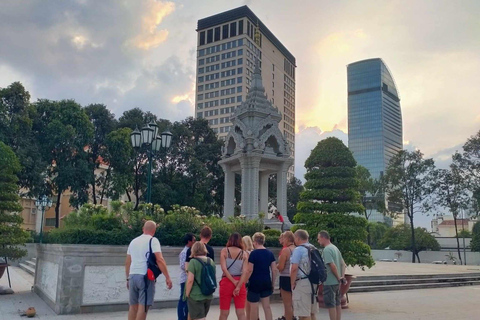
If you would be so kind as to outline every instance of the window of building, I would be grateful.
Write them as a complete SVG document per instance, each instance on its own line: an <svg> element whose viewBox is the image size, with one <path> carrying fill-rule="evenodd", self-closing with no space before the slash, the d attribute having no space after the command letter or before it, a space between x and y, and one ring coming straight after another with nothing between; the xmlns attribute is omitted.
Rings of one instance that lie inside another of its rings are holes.
<svg viewBox="0 0 480 320"><path fill-rule="evenodd" d="M197 105L197 109L203 109L203 103L198 103Z"/></svg>
<svg viewBox="0 0 480 320"><path fill-rule="evenodd" d="M200 44L198 45L202 46L200 45L205 45L205 31L201 31L203 32L200 32Z"/></svg>
<svg viewBox="0 0 480 320"><path fill-rule="evenodd" d="M242 96L237 96L237 102L242 102Z"/></svg>
<svg viewBox="0 0 480 320"><path fill-rule="evenodd" d="M222 30L222 39L227 39L229 36L229 27L228 29L229 25L227 24L225 25L223 25Z"/></svg>
<svg viewBox="0 0 480 320"><path fill-rule="evenodd" d="M202 76L200 77L198 77L198 82L200 83L204 82L204 77Z"/></svg>
<svg viewBox="0 0 480 320"><path fill-rule="evenodd" d="M238 56L243 55L243 49L239 49L238 52Z"/></svg>
<svg viewBox="0 0 480 320"><path fill-rule="evenodd" d="M233 37L237 35L237 24L236 22L232 22L231 24L230 22L230 37Z"/></svg>
<svg viewBox="0 0 480 320"><path fill-rule="evenodd" d="M204 72L204 68L202 67L203 68L199 68L198 71L199 74L203 74Z"/></svg>
<svg viewBox="0 0 480 320"><path fill-rule="evenodd" d="M243 72L243 68L242 67L237 69L237 74L242 74Z"/></svg>
<svg viewBox="0 0 480 320"><path fill-rule="evenodd" d="M199 65L204 65L205 63L205 59L199 59L198 61Z"/></svg>
<svg viewBox="0 0 480 320"><path fill-rule="evenodd" d="M199 85L201 86L198 86L198 91L203 91L204 90L204 86L203 85Z"/></svg>
<svg viewBox="0 0 480 320"><path fill-rule="evenodd" d="M237 87L237 93L243 92L242 91L242 86L238 86L240 87Z"/></svg>
<svg viewBox="0 0 480 320"><path fill-rule="evenodd" d="M207 44L213 42L213 29L209 29L211 30L207 30Z"/></svg>
<svg viewBox="0 0 480 320"><path fill-rule="evenodd" d="M199 94L197 97L197 100L203 100L203 94Z"/></svg>
<svg viewBox="0 0 480 320"><path fill-rule="evenodd" d="M243 20L239 20L241 21L238 21L238 33L239 35L243 34Z"/></svg>
<svg viewBox="0 0 480 320"><path fill-rule="evenodd" d="M203 112L197 112L197 118L202 118L203 116Z"/></svg>
<svg viewBox="0 0 480 320"><path fill-rule="evenodd" d="M238 66L239 65L243 64L243 58L239 58L237 61Z"/></svg>
<svg viewBox="0 0 480 320"><path fill-rule="evenodd" d="M54 227L56 224L56 218L46 218L45 222L45 226L50 227Z"/></svg>
<svg viewBox="0 0 480 320"><path fill-rule="evenodd" d="M205 49L201 49L200 51L199 49L199 56L204 56L205 54Z"/></svg>
<svg viewBox="0 0 480 320"><path fill-rule="evenodd" d="M242 79L243 81L242 77L238 77L237 79L237 83L242 83Z"/></svg>
<svg viewBox="0 0 480 320"><path fill-rule="evenodd" d="M220 39L220 27L216 27L214 33L214 41L219 41Z"/></svg>
<svg viewBox="0 0 480 320"><path fill-rule="evenodd" d="M243 44L243 39L239 39L238 42L238 46L242 46Z"/></svg>

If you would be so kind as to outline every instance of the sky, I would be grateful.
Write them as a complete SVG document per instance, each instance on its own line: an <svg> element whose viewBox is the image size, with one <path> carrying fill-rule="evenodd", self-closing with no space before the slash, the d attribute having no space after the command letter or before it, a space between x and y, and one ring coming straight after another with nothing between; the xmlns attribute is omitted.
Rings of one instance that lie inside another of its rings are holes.
<svg viewBox="0 0 480 320"><path fill-rule="evenodd" d="M480 130L480 1L408 0L379 1L313 0L292 1L264 0L237 1L203 0L163 1L145 0L103 1L87 0L65 1L18 0L0 2L0 87L5 87L16 80L22 82L30 92L34 102L37 98L60 99L74 99L81 104L103 103L119 117L126 110L136 107L156 113L161 118L180 120L194 115L196 44L196 23L198 19L247 4L296 58L296 176L303 179L303 163L319 140L334 135L348 144L346 66L355 61L379 57L387 64L395 79L401 100L405 148L412 150L418 148L428 157L433 157L440 168L447 166L452 153L460 149L466 139Z"/></svg>

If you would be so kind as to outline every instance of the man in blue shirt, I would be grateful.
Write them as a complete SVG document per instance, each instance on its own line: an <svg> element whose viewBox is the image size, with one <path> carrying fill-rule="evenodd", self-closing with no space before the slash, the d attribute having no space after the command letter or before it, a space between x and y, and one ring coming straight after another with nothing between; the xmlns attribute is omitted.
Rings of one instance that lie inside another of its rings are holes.
<svg viewBox="0 0 480 320"><path fill-rule="evenodd" d="M195 242L195 236L191 233L186 233L183 239L185 246L179 255L180 269L181 269L180 276L180 298L178 303L177 310L178 320L188 320L188 308L187 301L183 299L184 294L185 284L187 280L187 273L185 268L185 264L187 256L187 251L192 247Z"/></svg>
<svg viewBox="0 0 480 320"><path fill-rule="evenodd" d="M312 286L308 277L309 272L310 274L310 260L307 247L312 246L309 242L309 235L307 231L300 229L295 232L295 243L297 246L293 252L291 258L291 280L292 294L294 313L301 320L315 320L318 309L316 299L312 299L313 292L312 291Z"/></svg>

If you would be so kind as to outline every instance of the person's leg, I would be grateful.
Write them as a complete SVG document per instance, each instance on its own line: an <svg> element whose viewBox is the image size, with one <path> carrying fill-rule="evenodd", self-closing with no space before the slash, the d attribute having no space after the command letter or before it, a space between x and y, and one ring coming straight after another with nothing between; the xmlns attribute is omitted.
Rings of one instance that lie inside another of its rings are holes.
<svg viewBox="0 0 480 320"><path fill-rule="evenodd" d="M177 314L178 320L187 320L188 310L188 308L186 300L184 301L183 297L184 295L185 283L181 283L180 288L180 295L178 304L177 309Z"/></svg>
<svg viewBox="0 0 480 320"><path fill-rule="evenodd" d="M284 306L284 315L286 320L292 320L293 318L293 312L292 297L292 293L288 291L281 289L281 295Z"/></svg>
<svg viewBox="0 0 480 320"><path fill-rule="evenodd" d="M250 309L249 320L258 320L259 307L259 303L257 302L250 302Z"/></svg>
<svg viewBox="0 0 480 320"><path fill-rule="evenodd" d="M247 294L246 296L246 289L244 285L240 290L238 295L233 297L235 308L236 315L238 320L246 320L248 316L248 314L246 315L245 313L246 301Z"/></svg>
<svg viewBox="0 0 480 320"><path fill-rule="evenodd" d="M328 308L329 315L329 319L332 320L336 320L337 316L337 314L336 307L330 307L332 308Z"/></svg>
<svg viewBox="0 0 480 320"><path fill-rule="evenodd" d="M236 315L238 320L247 320L246 316L245 309L235 309Z"/></svg>
<svg viewBox="0 0 480 320"><path fill-rule="evenodd" d="M271 311L270 300L270 296L263 298L260 299L265 315L265 320L273 320L272 309Z"/></svg>
<svg viewBox="0 0 480 320"><path fill-rule="evenodd" d="M341 320L341 305L340 305L336 307L336 320Z"/></svg>
<svg viewBox="0 0 480 320"><path fill-rule="evenodd" d="M138 310L138 304L136 305L130 305L129 308L128 316L128 320L135 320Z"/></svg>

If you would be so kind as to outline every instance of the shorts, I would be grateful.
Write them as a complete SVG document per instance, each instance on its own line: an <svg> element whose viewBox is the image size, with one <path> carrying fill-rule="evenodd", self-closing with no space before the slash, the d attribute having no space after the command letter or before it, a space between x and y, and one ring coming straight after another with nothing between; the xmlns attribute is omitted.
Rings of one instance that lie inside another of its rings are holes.
<svg viewBox="0 0 480 320"><path fill-rule="evenodd" d="M294 315L298 317L309 317L313 314L316 314L318 311L318 307L317 300L314 296L313 303L312 302L312 287L310 283L309 279L302 279L296 281L295 289L293 290L293 294L292 298L293 302Z"/></svg>
<svg viewBox="0 0 480 320"><path fill-rule="evenodd" d="M145 291L145 275L134 274L129 276L129 305L139 305L137 304L145 305L145 293L146 293L146 305L151 307L153 304L155 292L155 282L153 281L147 280L147 288L146 292Z"/></svg>
<svg viewBox="0 0 480 320"><path fill-rule="evenodd" d="M252 303L256 303L260 301L260 299L269 297L270 296L273 294L273 290L271 289L269 290L267 290L259 292L254 292L250 290L248 292L247 297L247 301Z"/></svg>
<svg viewBox="0 0 480 320"><path fill-rule="evenodd" d="M324 285L323 288L324 303L326 308L334 308L341 305L341 298L340 289L339 285Z"/></svg>
<svg viewBox="0 0 480 320"><path fill-rule="evenodd" d="M236 310L237 309L244 309L247 295L245 285L244 283L241 288L238 296L234 296L233 293L236 287L227 277L223 277L219 284L219 298L220 310L230 310L231 301L233 297ZM240 280L241 276L232 277L236 280Z"/></svg>
<svg viewBox="0 0 480 320"><path fill-rule="evenodd" d="M211 302L212 301L211 299L199 300L199 301L188 298L187 301L189 314L192 320L206 318L207 315L209 311Z"/></svg>
<svg viewBox="0 0 480 320"><path fill-rule="evenodd" d="M292 292L291 287L291 278L286 276L280 276L279 281L279 285L280 289L285 291L288 292Z"/></svg>

